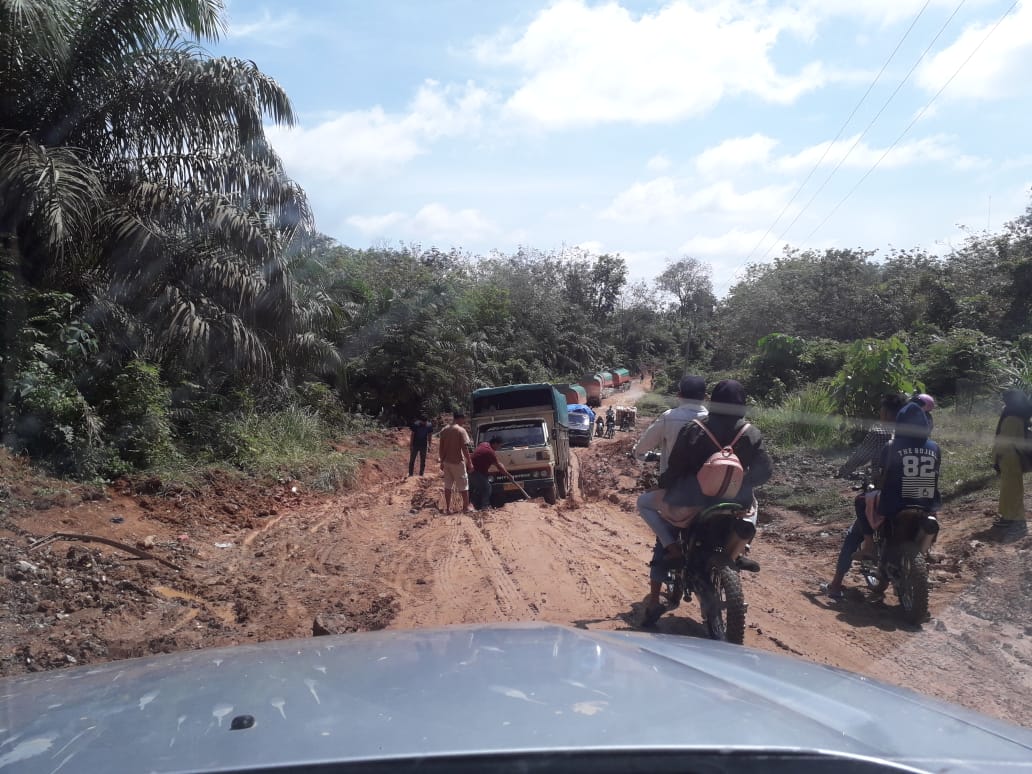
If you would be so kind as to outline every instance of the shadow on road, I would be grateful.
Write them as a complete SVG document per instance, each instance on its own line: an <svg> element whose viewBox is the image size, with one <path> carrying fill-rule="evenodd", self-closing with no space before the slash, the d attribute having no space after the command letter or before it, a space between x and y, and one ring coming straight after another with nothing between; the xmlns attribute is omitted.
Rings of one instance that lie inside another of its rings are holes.
<svg viewBox="0 0 1032 774"><path fill-rule="evenodd" d="M821 592L804 591L800 593L817 607L835 612L839 620L855 628L873 627L887 632L902 631L919 632L923 628L919 625L912 625L903 620L895 604L887 604L883 602L872 603L868 601L861 589L854 587L845 589L845 598L840 601L831 600Z"/></svg>

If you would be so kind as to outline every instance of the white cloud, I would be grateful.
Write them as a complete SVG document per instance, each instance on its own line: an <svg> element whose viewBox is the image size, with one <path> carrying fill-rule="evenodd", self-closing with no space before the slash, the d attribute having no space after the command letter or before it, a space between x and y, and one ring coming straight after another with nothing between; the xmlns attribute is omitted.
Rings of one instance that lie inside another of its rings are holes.
<svg viewBox="0 0 1032 774"><path fill-rule="evenodd" d="M480 128L483 113L491 100L487 92L473 84L443 86L429 79L421 87L405 113L389 114L379 107L345 113L328 119L310 128L298 127L290 129L278 126L267 127L267 134L286 165L288 173L306 182L313 180L336 180L377 173L399 166L426 152L430 143L441 138L475 134Z"/></svg>
<svg viewBox="0 0 1032 774"><path fill-rule="evenodd" d="M957 98L978 100L997 99L1027 95L1031 92L1027 75L1032 65L1032 1L1022 0L1015 11L1005 18L989 39L965 65L964 62L987 36L996 21L971 25L964 30L953 44L931 57L917 72L917 83L932 93L937 92L958 69L962 68L943 94L943 98Z"/></svg>
<svg viewBox="0 0 1032 774"><path fill-rule="evenodd" d="M807 172L819 163L827 168L836 165L841 161L844 168L868 169L884 156L878 166L882 168L896 168L925 163L944 164L956 169L969 169L986 165L989 161L962 153L951 136L940 134L902 142L886 152L887 147L874 147L864 142L857 142L858 135L833 142L828 141L809 146L793 154L773 155L772 151L780 142L759 133L749 137L731 138L705 150L696 157L695 165L700 174L709 177L732 175L748 168L771 172L797 174Z"/></svg>
<svg viewBox="0 0 1032 774"><path fill-rule="evenodd" d="M346 217L345 223L367 236L377 236L382 235L395 225L405 220L405 214L398 212L393 212L385 214L368 216L356 215Z"/></svg>
<svg viewBox="0 0 1032 774"><path fill-rule="evenodd" d="M764 164L769 160L772 150L778 145L778 141L761 134L755 134L748 137L731 138L703 151L696 159L696 167L700 173L708 176L758 164Z"/></svg>
<svg viewBox="0 0 1032 774"><path fill-rule="evenodd" d="M644 183L636 183L616 197L601 215L604 219L628 223L644 223L678 218L688 214L703 213L713 215L769 214L780 211L787 199L789 186L770 186L739 193L731 182L722 181L699 189L692 189L690 182L667 177L659 177Z"/></svg>
<svg viewBox="0 0 1032 774"><path fill-rule="evenodd" d="M924 163L945 163L954 168L966 169L982 165L986 161L962 153L950 137L943 135L936 135L900 143L890 149L873 147L864 142L855 143L859 135L837 141L820 143L806 148L795 154L779 157L771 163L776 170L797 173L810 170L819 162L827 166L837 165L845 156L842 167L868 169L881 159L879 167L885 169L897 168Z"/></svg>
<svg viewBox="0 0 1032 774"><path fill-rule="evenodd" d="M925 0L799 0L795 12L805 18L822 19L842 17L858 19L862 21L886 26L913 18L925 4ZM957 4L956 0L930 0L930 8L948 8L952 10ZM968 6L985 5L989 0L969 0Z"/></svg>
<svg viewBox="0 0 1032 774"><path fill-rule="evenodd" d="M602 242L595 240L591 240L579 243L575 247L587 254L592 255L600 255L604 254L604 246Z"/></svg>
<svg viewBox="0 0 1032 774"><path fill-rule="evenodd" d="M765 6L732 2L701 4L673 0L655 12L636 16L613 1L589 7L584 0L560 0L539 14L517 39L497 37L478 46L476 53L484 63L517 66L527 78L506 104L515 115L549 128L609 122L652 123L673 121L705 113L727 96L748 95L770 102L787 104L829 80L819 63L810 63L794 74L781 74L771 61L771 51L781 35L798 27L793 13L767 11Z"/></svg>
<svg viewBox="0 0 1032 774"><path fill-rule="evenodd" d="M671 160L663 154L657 154L648 160L646 166L649 171L656 172L663 172L669 169L672 164Z"/></svg>
<svg viewBox="0 0 1032 774"><path fill-rule="evenodd" d="M413 214L397 212L375 215L351 215L344 222L370 239L386 238L411 239L441 244L459 245L472 243L498 235L498 228L481 213L474 209L451 209L441 203L429 203Z"/></svg>
<svg viewBox="0 0 1032 774"><path fill-rule="evenodd" d="M409 228L416 234L423 238L456 244L471 243L494 235L497 231L496 227L477 210L471 209L451 210L437 202L424 206L413 218Z"/></svg>
<svg viewBox="0 0 1032 774"><path fill-rule="evenodd" d="M698 257L702 260L730 257L742 259L754 253L761 255L768 251L776 255L787 242L778 242L776 233L757 230L744 230L735 228L725 233L715 236L695 236L684 242L678 249L683 253Z"/></svg>
<svg viewBox="0 0 1032 774"><path fill-rule="evenodd" d="M226 35L228 39L252 41L259 44L280 47L292 45L303 31L303 24L297 14L291 11L273 16L267 9L262 11L261 16L247 20L236 20L230 8L228 29Z"/></svg>

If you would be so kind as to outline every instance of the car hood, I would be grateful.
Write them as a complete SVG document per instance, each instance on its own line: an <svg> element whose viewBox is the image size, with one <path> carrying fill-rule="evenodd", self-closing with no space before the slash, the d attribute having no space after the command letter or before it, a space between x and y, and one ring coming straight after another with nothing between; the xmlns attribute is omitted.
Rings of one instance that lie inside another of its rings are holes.
<svg viewBox="0 0 1032 774"><path fill-rule="evenodd" d="M0 768L27 774L57 772L140 772L228 771L260 765L499 751L695 747L823 750L872 757L937 771L1032 770L1032 732L841 670L742 647L671 635L588 631L541 623L379 632L196 651L30 675L0 681Z"/></svg>

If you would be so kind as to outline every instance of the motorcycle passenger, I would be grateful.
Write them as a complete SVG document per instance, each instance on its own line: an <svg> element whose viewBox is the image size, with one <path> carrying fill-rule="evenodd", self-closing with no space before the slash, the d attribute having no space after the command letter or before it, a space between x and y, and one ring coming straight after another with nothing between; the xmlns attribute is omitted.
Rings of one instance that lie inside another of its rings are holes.
<svg viewBox="0 0 1032 774"><path fill-rule="evenodd" d="M896 428L893 440L884 448L880 462L884 474L874 527L883 527L885 534L891 534L894 517L905 508L918 507L937 513L942 503L938 486L941 461L940 447L929 438L930 424L927 414L920 404L912 402L903 406L896 418ZM886 584L885 580L872 592L871 601L877 601L883 595Z"/></svg>
<svg viewBox="0 0 1032 774"><path fill-rule="evenodd" d="M892 438L892 422L904 403L906 398L900 393L887 393L882 398L878 423L871 427L861 443L839 469L837 475L844 478L858 468L870 465L870 481L880 483L884 474L880 467L882 451ZM844 596L842 584L851 564L853 555L862 546L873 548L872 539L874 532L866 513L869 496L876 493L861 492L854 500L856 518L845 536L839 555L834 576L831 582L822 585L822 591L833 600L841 600Z"/></svg>
<svg viewBox="0 0 1032 774"><path fill-rule="evenodd" d="M772 461L763 445L763 439L759 429L744 420L746 396L741 384L733 380L723 380L714 387L708 406L709 415L702 422L721 445L728 445L738 436L733 448L742 465L744 476L740 490L732 497L711 498L703 494L696 476L703 465L717 449L705 431L693 421L680 432L669 457L667 468L660 477L659 507L655 509L644 507L639 510L664 547L666 560L677 562L681 559L678 531L690 525L693 518L708 507L725 502L735 502L747 510L754 502L754 489L767 481L772 473ZM740 555L745 547L745 541L736 537L726 549L739 568L757 571L759 564ZM650 591L645 617L646 624L663 612L658 592Z"/></svg>
<svg viewBox="0 0 1032 774"><path fill-rule="evenodd" d="M645 461L648 454L658 449L660 453L659 462L659 474L663 474L668 466L669 456L681 431L695 419L705 419L709 410L702 404L705 397L706 383L702 377L690 375L682 378L678 386L678 406L663 413L644 431L632 450L632 456L640 462ZM654 597L658 604L659 595L666 572L663 564L665 548L657 537L650 567L650 600ZM663 493L659 488L641 494L637 501L637 509L642 518L651 524L650 519L660 519L659 508ZM650 512L647 516L646 509Z"/></svg>

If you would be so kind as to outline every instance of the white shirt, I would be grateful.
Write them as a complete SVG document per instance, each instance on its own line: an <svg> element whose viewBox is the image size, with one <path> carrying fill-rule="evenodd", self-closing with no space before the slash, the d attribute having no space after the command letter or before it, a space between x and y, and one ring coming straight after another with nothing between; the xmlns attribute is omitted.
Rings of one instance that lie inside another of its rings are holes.
<svg viewBox="0 0 1032 774"><path fill-rule="evenodd" d="M636 459L643 461L646 453L658 448L662 451L659 466L660 474L666 470L670 453L681 430L695 419L703 419L708 416L708 409L698 400L688 400L682 399L677 407L666 411L647 428L634 447L633 454Z"/></svg>

